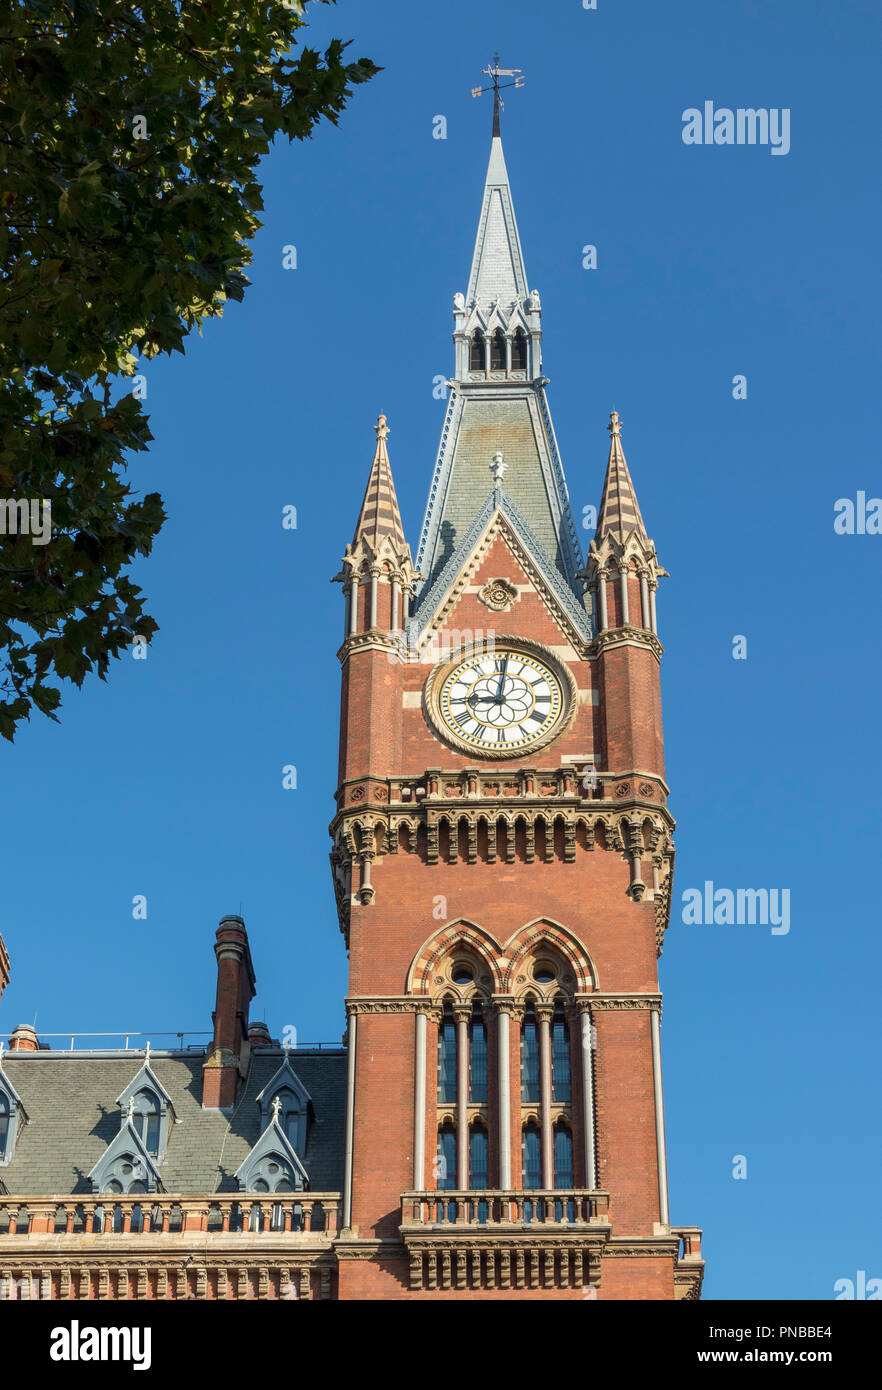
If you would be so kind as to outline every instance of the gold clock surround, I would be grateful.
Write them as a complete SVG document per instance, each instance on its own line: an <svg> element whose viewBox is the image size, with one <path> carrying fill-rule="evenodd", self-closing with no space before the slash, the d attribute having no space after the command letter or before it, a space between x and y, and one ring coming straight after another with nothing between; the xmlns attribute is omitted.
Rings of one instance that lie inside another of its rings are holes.
<svg viewBox="0 0 882 1390"><path fill-rule="evenodd" d="M498 634L490 650L477 645L471 650L465 649L453 658L439 663L432 669L424 685L422 709L433 732L447 744L479 760L512 760L527 757L565 734L572 724L578 703L576 682L568 666L543 644L519 636ZM561 693L561 709L554 723L531 740L514 747L483 747L457 734L445 718L441 709L441 693L446 680L455 669L471 658L493 657L508 652L517 653L538 661L547 666L559 684Z"/></svg>

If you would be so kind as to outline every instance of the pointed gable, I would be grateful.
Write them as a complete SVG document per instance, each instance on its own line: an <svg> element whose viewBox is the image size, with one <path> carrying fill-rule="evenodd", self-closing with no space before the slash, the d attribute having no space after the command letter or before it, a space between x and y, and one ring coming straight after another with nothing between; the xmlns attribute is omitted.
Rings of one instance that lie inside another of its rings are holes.
<svg viewBox="0 0 882 1390"><path fill-rule="evenodd" d="M132 1079L120 1094L116 1102L124 1113L127 1108L130 1100L134 1100L142 1090L152 1091L156 1096L163 1110L169 1112L174 1118L174 1109L171 1098L165 1088L159 1080L150 1065L148 1048L148 1053L145 1057L143 1064Z"/></svg>
<svg viewBox="0 0 882 1390"><path fill-rule="evenodd" d="M285 1181L295 1190L303 1190L309 1186L308 1174L298 1155L274 1117L263 1131L254 1146L236 1172L235 1177L242 1191L264 1190L257 1185L266 1183L266 1190L275 1192L279 1181Z"/></svg>
<svg viewBox="0 0 882 1390"><path fill-rule="evenodd" d="M283 1063L266 1084L256 1098L263 1114L268 1113L272 1101L277 1094L285 1090L290 1090L296 1097L304 1110L312 1103L309 1093L296 1073L291 1066L287 1048Z"/></svg>
<svg viewBox="0 0 882 1390"><path fill-rule="evenodd" d="M594 634L593 620L550 560L544 547L507 493L498 485L486 498L467 529L460 544L451 554L432 585L421 598L414 620L419 635L447 618L447 611L458 586L480 566L488 545L495 534L502 534L516 559L549 608L554 611L563 630L576 642L589 642Z"/></svg>
<svg viewBox="0 0 882 1390"><path fill-rule="evenodd" d="M133 1184L139 1185L135 1189L153 1192L162 1190L162 1183L158 1169L131 1121L127 1117L118 1133L110 1142L88 1176L94 1193L119 1190L124 1193L130 1191Z"/></svg>

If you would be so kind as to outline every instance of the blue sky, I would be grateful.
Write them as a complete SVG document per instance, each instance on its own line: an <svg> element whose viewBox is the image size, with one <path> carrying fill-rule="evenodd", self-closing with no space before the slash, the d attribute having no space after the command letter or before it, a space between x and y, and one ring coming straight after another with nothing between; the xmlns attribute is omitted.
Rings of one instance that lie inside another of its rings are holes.
<svg viewBox="0 0 882 1390"><path fill-rule="evenodd" d="M245 914L259 982L255 1010L276 1034L293 1023L302 1042L340 1040L347 968L326 859L336 768L342 594L330 583L358 512L380 410L388 414L390 455L409 539L415 547L444 407L432 394L433 377L452 371L452 293L465 289L489 145L490 105L469 96L495 49L528 80L506 103L502 131L530 284L542 295L548 392L575 513L599 500L613 405L648 529L671 576L658 597L668 778L678 824L675 908L660 970L672 1219L706 1228L707 1298L831 1298L837 1278L880 1275L878 1036L879 577L882 537L834 534L835 500L879 495L878 10L867 1L833 9L782 0L730 5L562 0L546 8L511 0L419 6L399 0L355 0L315 14L311 43L341 33L386 70L355 96L337 131L326 124L308 146L278 147L265 162L266 204L247 300L189 344L187 356L147 367L154 445L130 469L136 488L163 492L170 518L139 576L161 629L145 661L118 662L109 682L65 693L60 727L38 716L1 755L5 787L3 932L13 963L3 1030L37 1015L38 1030L208 1030L214 997L213 928L225 911ZM708 880L717 886L791 889L791 930L681 923L678 895ZM791 150L683 145L681 112L704 104L791 110ZM297 766L297 791L282 791L283 765ZM297 506L298 530L282 530L282 507ZM282 269L283 246L297 245L298 270ZM132 920L134 895L147 895L147 921ZM597 270L582 269L583 245L597 246ZM732 399L734 375L747 376L747 399ZM747 660L732 659L734 636L747 636ZM747 1180L732 1179L734 1156L747 1156ZM437 114L447 117L447 140L431 138Z"/></svg>

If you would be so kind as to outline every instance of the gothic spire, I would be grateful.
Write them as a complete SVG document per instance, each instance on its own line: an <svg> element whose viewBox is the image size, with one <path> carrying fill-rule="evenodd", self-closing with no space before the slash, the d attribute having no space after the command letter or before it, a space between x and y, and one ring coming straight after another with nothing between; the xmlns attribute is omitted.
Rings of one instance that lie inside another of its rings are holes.
<svg viewBox="0 0 882 1390"><path fill-rule="evenodd" d="M396 550L403 552L407 548L386 445L386 439L389 433L385 415L381 414L375 429L377 437L374 457L352 544L354 550L362 540L368 544L372 551L376 552L382 539L387 536L392 542Z"/></svg>
<svg viewBox="0 0 882 1390"><path fill-rule="evenodd" d="M522 250L518 233L509 181L499 129L498 107L494 108L493 134L476 239L465 301L469 309L477 307L485 311L496 302L506 309L519 299L524 300L529 294Z"/></svg>
<svg viewBox="0 0 882 1390"><path fill-rule="evenodd" d="M508 466L503 489L528 522L537 542L581 602L577 574L583 562L545 391L542 357L541 301L537 292L529 289L496 115L467 292L454 295L455 363L450 396L415 562L424 577L414 615L419 617L425 597L460 547L473 518L480 512L489 493L487 470L495 453L502 452ZM497 65L488 71L494 85L474 92L493 90L495 110L499 76L515 76Z"/></svg>
<svg viewBox="0 0 882 1390"><path fill-rule="evenodd" d="M634 531L645 540L646 532L633 485L621 444L621 431L622 423L617 412L612 410L607 428L610 434L610 448L605 479L594 539L599 543L608 534L623 544L627 536Z"/></svg>

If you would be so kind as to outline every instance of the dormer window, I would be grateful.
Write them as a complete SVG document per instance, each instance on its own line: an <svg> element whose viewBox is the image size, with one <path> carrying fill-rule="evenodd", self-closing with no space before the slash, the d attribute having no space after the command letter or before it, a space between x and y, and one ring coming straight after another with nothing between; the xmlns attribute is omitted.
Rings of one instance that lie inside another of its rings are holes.
<svg viewBox="0 0 882 1390"><path fill-rule="evenodd" d="M483 332L478 328L471 338L470 347L470 371L485 371L485 340Z"/></svg>
<svg viewBox="0 0 882 1390"><path fill-rule="evenodd" d="M0 1065L0 1164L8 1163L12 1159L17 1136L28 1118L17 1093Z"/></svg>
<svg viewBox="0 0 882 1390"><path fill-rule="evenodd" d="M506 345L505 334L501 328L497 328L495 331L491 340L491 370L505 370L506 366Z"/></svg>
<svg viewBox="0 0 882 1390"><path fill-rule="evenodd" d="M158 1171L133 1123L127 1116L120 1131L108 1145L103 1154L89 1175L93 1192L128 1195L159 1191L161 1187Z"/></svg>
<svg viewBox="0 0 882 1390"><path fill-rule="evenodd" d="M527 371L527 339L523 329L518 327L515 332L512 342L512 355L511 366L513 371Z"/></svg>
<svg viewBox="0 0 882 1390"><path fill-rule="evenodd" d="M298 1156L303 1159L306 1154L311 1116L311 1099L305 1087L291 1067L286 1051L283 1063L257 1097L257 1102L260 1108L262 1129L266 1129L274 1119L277 1126Z"/></svg>
<svg viewBox="0 0 882 1390"><path fill-rule="evenodd" d="M159 1099L152 1090L144 1089L137 1093L133 1099L133 1111L132 1120L134 1128L141 1138L150 1156L159 1156L161 1108Z"/></svg>
<svg viewBox="0 0 882 1390"><path fill-rule="evenodd" d="M276 1094L280 1102L279 1113L279 1124L283 1132L295 1151L302 1154L305 1150L306 1134L306 1114L297 1097L289 1089L283 1089Z"/></svg>
<svg viewBox="0 0 882 1390"><path fill-rule="evenodd" d="M148 1155L160 1161L164 1159L168 1143L169 1129L175 1118L171 1098L156 1075L148 1046L142 1066L117 1099L120 1110L120 1129L124 1131L127 1122L137 1135Z"/></svg>
<svg viewBox="0 0 882 1390"><path fill-rule="evenodd" d="M273 1194L304 1190L308 1185L308 1176L296 1150L282 1127L281 1116L281 1102L279 1097L273 1101L270 1121L235 1175L241 1191Z"/></svg>

